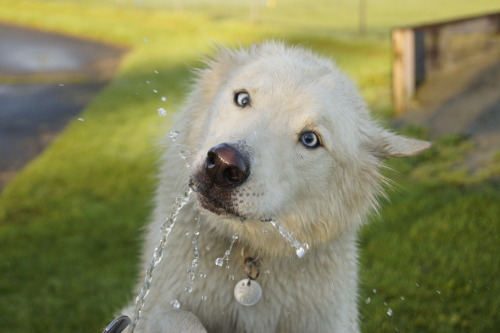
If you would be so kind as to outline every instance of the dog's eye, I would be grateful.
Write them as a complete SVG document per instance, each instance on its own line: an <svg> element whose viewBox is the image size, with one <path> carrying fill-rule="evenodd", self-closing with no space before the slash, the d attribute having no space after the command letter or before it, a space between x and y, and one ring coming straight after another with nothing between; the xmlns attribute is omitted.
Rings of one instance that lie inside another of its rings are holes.
<svg viewBox="0 0 500 333"><path fill-rule="evenodd" d="M320 146L320 141L316 133L312 132L305 132L301 134L300 139L303 145L308 148L316 148Z"/></svg>
<svg viewBox="0 0 500 333"><path fill-rule="evenodd" d="M242 108L246 108L245 107L250 105L251 100L250 99L250 95L245 91L241 91L234 94L234 101L236 105Z"/></svg>

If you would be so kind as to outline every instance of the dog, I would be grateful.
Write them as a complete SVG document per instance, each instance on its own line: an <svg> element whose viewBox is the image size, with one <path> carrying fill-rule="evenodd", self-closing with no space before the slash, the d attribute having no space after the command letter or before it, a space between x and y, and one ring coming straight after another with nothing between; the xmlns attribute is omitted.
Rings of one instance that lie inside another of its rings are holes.
<svg viewBox="0 0 500 333"><path fill-rule="evenodd" d="M306 49L271 41L245 48L233 49L218 47L215 55L206 60L206 66L198 71L186 104L173 127L180 131L162 159L153 220L147 229L143 260L146 269L161 238L161 226L174 208L176 197L189 185L194 192L186 205L180 212L168 238L163 261L156 268L153 281L136 329L140 332L359 332L358 311L357 233L369 215L377 211L386 181L379 171L387 158L412 156L430 147L430 143L397 135L384 129L372 119L354 84L329 60L315 55Z"/></svg>

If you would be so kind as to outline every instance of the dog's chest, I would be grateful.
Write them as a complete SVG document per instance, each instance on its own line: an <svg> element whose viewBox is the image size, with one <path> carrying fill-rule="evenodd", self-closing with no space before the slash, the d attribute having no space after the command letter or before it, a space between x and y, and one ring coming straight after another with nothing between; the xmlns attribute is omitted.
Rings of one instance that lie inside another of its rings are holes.
<svg viewBox="0 0 500 333"><path fill-rule="evenodd" d="M209 331L218 332L290 332L307 330L317 321L314 317L322 317L330 306L333 290L328 282L322 276L328 277L320 271L314 271L310 258L271 259L248 253L237 243L231 248L230 243L219 243L207 236L198 238L197 243L199 257L194 278L191 282L188 273L194 257L193 245L175 244L177 252L185 246L183 263L177 263L177 273L169 272L169 276L178 276L168 288L171 298L179 301L181 308L195 313ZM248 279L249 272L246 260L249 256L257 260L250 273L262 290L262 295L256 304L249 306L240 304L234 294L235 287ZM216 265L221 262L222 257L223 265ZM166 263L172 267L173 263ZM307 313L307 320L303 317ZM231 252L227 255L229 248Z"/></svg>

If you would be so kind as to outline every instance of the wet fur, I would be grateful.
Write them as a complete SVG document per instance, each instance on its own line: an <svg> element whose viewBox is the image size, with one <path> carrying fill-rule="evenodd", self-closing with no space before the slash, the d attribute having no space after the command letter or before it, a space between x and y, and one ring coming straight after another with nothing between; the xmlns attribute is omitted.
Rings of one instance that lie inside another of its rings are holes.
<svg viewBox="0 0 500 333"><path fill-rule="evenodd" d="M160 238L160 227L171 211L176 197L196 173L202 173L207 151L219 143L230 143L245 151L251 159L252 167L250 176L244 184L221 194L221 200L232 208L224 212L213 213L200 208L199 201L203 193L194 196L182 213L168 240L165 258L155 272L153 285L147 300L137 332L165 332L194 331L225 332L359 332L357 304L357 233L369 214L377 210L384 180L379 171L385 158L411 156L429 147L428 143L395 135L385 130L372 120L354 85L330 60L318 57L304 49L270 42L243 49L230 50L221 47L198 73L187 102L174 127L180 134L163 158L153 220L148 229L143 253L144 267L148 265L152 253ZM233 298L233 286L246 276L242 262L246 256L259 257L260 267L259 282L263 290L263 298L253 307L240 306ZM275 219L301 241L309 243L310 249L304 258L296 258L294 250L270 224L261 220ZM200 235L197 240L200 256L192 293L183 290L188 286L187 269L193 259L193 234L199 218ZM299 135L305 130L317 132L321 136L322 146L316 149L308 149L301 144ZM240 108L234 104L234 92L243 89L249 92L252 101L250 107ZM240 235L223 269L213 263L229 248L233 233ZM180 149L192 152L191 166L187 168L180 154ZM169 303L175 299L180 302L182 311L174 311Z"/></svg>

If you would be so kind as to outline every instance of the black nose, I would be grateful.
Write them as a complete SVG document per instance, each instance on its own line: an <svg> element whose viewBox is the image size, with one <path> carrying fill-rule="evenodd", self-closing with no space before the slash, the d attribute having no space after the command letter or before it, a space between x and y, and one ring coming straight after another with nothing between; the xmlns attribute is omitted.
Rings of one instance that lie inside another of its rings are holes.
<svg viewBox="0 0 500 333"><path fill-rule="evenodd" d="M213 183L221 187L229 188L230 187L236 187L244 183L247 179L250 173L250 165L245 156L232 146L226 143L222 143L212 148L208 151L205 163L205 169L207 175Z"/></svg>

